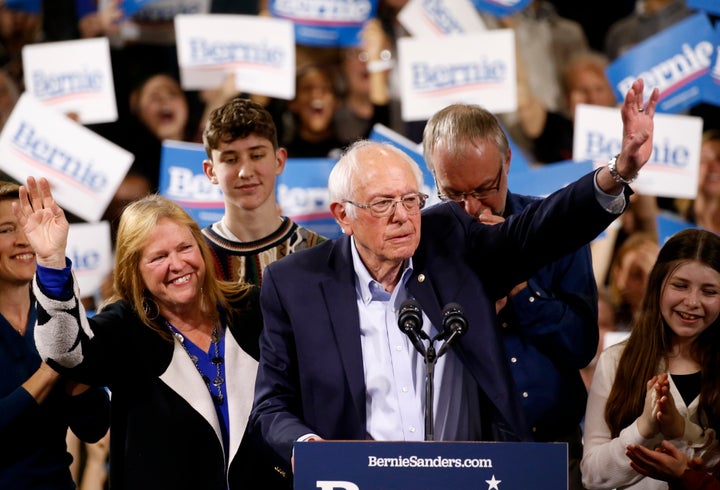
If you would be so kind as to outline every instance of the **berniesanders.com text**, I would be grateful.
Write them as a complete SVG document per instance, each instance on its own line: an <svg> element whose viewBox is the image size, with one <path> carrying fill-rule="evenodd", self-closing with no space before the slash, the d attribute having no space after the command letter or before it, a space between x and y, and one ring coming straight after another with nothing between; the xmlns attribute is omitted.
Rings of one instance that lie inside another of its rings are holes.
<svg viewBox="0 0 720 490"><path fill-rule="evenodd" d="M438 456L433 458L414 456L407 457L403 456L393 457L386 457L368 456L368 467L377 468L493 468L492 460L488 458L450 458Z"/></svg>

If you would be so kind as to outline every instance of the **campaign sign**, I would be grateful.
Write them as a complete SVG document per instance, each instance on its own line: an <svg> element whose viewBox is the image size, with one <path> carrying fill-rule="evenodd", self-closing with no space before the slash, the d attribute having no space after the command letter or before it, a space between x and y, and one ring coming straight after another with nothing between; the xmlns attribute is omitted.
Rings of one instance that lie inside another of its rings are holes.
<svg viewBox="0 0 720 490"><path fill-rule="evenodd" d="M694 199L697 193L699 163L703 121L700 117L668 114L655 114L654 119L653 151L648 162L642 169L638 178L632 185L637 192L648 195ZM587 159L603 166L614 156L620 152L622 140L622 129L620 109L581 104L576 109L573 149L573 160Z"/></svg>
<svg viewBox="0 0 720 490"><path fill-rule="evenodd" d="M75 0L75 4L76 14L78 18L81 18L88 14L98 12L98 7L101 9L107 6L111 0L100 0L99 2L96 0ZM158 3L159 0L121 0L119 6L125 17L130 17L140 10L149 5L154 3Z"/></svg>
<svg viewBox="0 0 720 490"><path fill-rule="evenodd" d="M126 17L131 17L137 12L146 7L154 3L158 3L158 0L122 0L120 6L123 12Z"/></svg>
<svg viewBox="0 0 720 490"><path fill-rule="evenodd" d="M195 221L203 228L221 219L224 214L224 204L222 192L219 185L211 183L204 173L202 163L207 157L203 144L166 140L162 142L160 169L159 193L177 203L186 210Z"/></svg>
<svg viewBox="0 0 720 490"><path fill-rule="evenodd" d="M372 141L387 143L392 144L410 156L418 165L422 171L423 177L423 185L419 191L429 196L426 205L428 206L439 202L435 186L434 177L427 165L423 156L422 145L417 144L400 134L381 124L375 124L370 134L368 139Z"/></svg>
<svg viewBox="0 0 720 490"><path fill-rule="evenodd" d="M42 9L42 0L4 0L4 7L8 8L8 9L26 12L34 14L40 14Z"/></svg>
<svg viewBox="0 0 720 490"><path fill-rule="evenodd" d="M64 114L74 114L82 124L114 122L118 117L110 57L109 40L104 37L90 39L30 44L22 47L22 56L26 91L45 104Z"/></svg>
<svg viewBox="0 0 720 490"><path fill-rule="evenodd" d="M714 62L708 76L704 77L705 83L703 87L702 96L703 101L707 103L720 106L720 22L715 27L715 51Z"/></svg>
<svg viewBox="0 0 720 490"><path fill-rule="evenodd" d="M308 0L304 1L290 0L270 0L269 7L270 14L274 17L291 21L295 27L295 39L297 44L322 47L341 47L358 46L361 40L359 35L364 23L376 15L378 0Z"/></svg>
<svg viewBox="0 0 720 490"><path fill-rule="evenodd" d="M623 100L625 95L636 79L641 78L645 81L645 99L649 98L654 87L660 90L660 98L657 108L658 112L677 113L684 111L703 101L702 92L705 86L705 79L710 71L716 50L716 35L706 15L696 14L677 23L633 47L607 67L606 73L618 100Z"/></svg>
<svg viewBox="0 0 720 490"><path fill-rule="evenodd" d="M499 17L504 17L520 11L526 8L531 2L531 0L473 0L473 3L478 10Z"/></svg>
<svg viewBox="0 0 720 490"><path fill-rule="evenodd" d="M671 236L680 231L689 228L697 228L696 224L692 223L677 215L666 211L659 211L657 214L656 221L658 230L659 243L661 247Z"/></svg>
<svg viewBox="0 0 720 490"><path fill-rule="evenodd" d="M47 107L28 93L23 93L0 134L0 168L19 182L25 182L28 176L47 177L53 188L53 195L60 206L87 221L95 222L100 219L134 159L132 154L65 116Z"/></svg>
<svg viewBox="0 0 720 490"><path fill-rule="evenodd" d="M123 0L124 4L130 2L130 10L125 10L126 16L132 15L135 20L150 22L171 22L176 15L193 14L206 14L210 12L210 6L211 0Z"/></svg>
<svg viewBox="0 0 720 490"><path fill-rule="evenodd" d="M111 232L109 222L101 221L97 223L76 223L70 224L66 250L67 255L72 262L73 269L82 297L94 296L99 290L105 277L110 273L113 267L112 260Z"/></svg>
<svg viewBox="0 0 720 490"><path fill-rule="evenodd" d="M327 186L329 174L336 163L336 159L320 158L289 158L286 163L284 171L278 177L276 183L276 196L282 215L289 217L298 224L328 238L335 238L341 235L341 230L330 212L330 202Z"/></svg>
<svg viewBox="0 0 720 490"><path fill-rule="evenodd" d="M686 6L689 8L703 11L709 14L720 15L720 3L716 0L686 0Z"/></svg>
<svg viewBox="0 0 720 490"><path fill-rule="evenodd" d="M406 121L426 120L437 111L453 103L476 103L495 113L513 112L517 107L517 91L514 35L512 30L501 29L478 33L459 34L440 38L402 38L398 40L398 52L402 119Z"/></svg>
<svg viewBox="0 0 720 490"><path fill-rule="evenodd" d="M235 73L236 87L241 91L291 100L295 94L295 48L292 22L250 15L210 14L205 15L178 15L175 19L176 40L182 87L187 90L193 90L220 87L228 74Z"/></svg>
<svg viewBox="0 0 720 490"><path fill-rule="evenodd" d="M328 441L324 442L299 442L294 444L294 490L361 490L382 489L405 490L430 489L476 490L515 490L519 489L554 490L567 488L567 443L428 442Z"/></svg>
<svg viewBox="0 0 720 490"><path fill-rule="evenodd" d="M511 165L509 171L510 174L528 171L532 168L530 161L524 151L519 147L516 144L510 137L507 131L505 130L511 152Z"/></svg>
<svg viewBox="0 0 720 490"><path fill-rule="evenodd" d="M483 31L487 30L485 24L470 0L411 0L398 12L397 19L401 24L414 37L430 36L441 37L447 35Z"/></svg>
<svg viewBox="0 0 720 490"><path fill-rule="evenodd" d="M514 193L541 197L545 197L554 192L577 180L581 177L593 170L593 163L588 160L584 161L568 161L549 164L530 169L525 172L512 172L512 165L508 177L508 189Z"/></svg>

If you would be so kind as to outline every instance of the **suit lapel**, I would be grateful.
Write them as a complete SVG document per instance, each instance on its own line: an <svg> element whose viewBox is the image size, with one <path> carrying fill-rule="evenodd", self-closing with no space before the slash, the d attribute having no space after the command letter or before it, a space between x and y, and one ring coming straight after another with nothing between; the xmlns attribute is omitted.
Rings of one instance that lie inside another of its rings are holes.
<svg viewBox="0 0 720 490"><path fill-rule="evenodd" d="M228 461L232 461L238 450L246 428L253 401L255 380L259 363L241 348L228 327L225 331L225 361L227 396L230 425ZM233 374L228 376L228 372Z"/></svg>
<svg viewBox="0 0 720 490"><path fill-rule="evenodd" d="M355 407L365 421L365 391L364 372L360 339L360 329L355 286L355 276L352 261L350 239L346 235L337 240L329 257L329 264L333 274L321 282L321 286L325 300L331 325L342 362L346 378Z"/></svg>
<svg viewBox="0 0 720 490"><path fill-rule="evenodd" d="M439 292L435 290L435 283L438 279L431 274L425 250L421 243L413 258L413 272L407 283L407 288L409 292L421 305L423 311L432 323L438 330L442 328L442 306L438 301L442 296ZM441 266L435 270L443 270Z"/></svg>
<svg viewBox="0 0 720 490"><path fill-rule="evenodd" d="M173 335L173 353L171 361L166 370L160 377L162 381L180 396L207 421L214 430L221 446L222 442L221 430L213 402L206 385L199 375L196 367L179 341Z"/></svg>

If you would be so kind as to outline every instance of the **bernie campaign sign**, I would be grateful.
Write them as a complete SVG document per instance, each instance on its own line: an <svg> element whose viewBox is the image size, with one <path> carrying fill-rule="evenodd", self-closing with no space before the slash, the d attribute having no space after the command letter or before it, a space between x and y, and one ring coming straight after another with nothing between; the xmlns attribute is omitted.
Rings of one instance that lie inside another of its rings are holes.
<svg viewBox="0 0 720 490"><path fill-rule="evenodd" d="M474 5L479 11L488 13L489 14L500 17L504 17L520 11L526 8L531 2L531 0L473 0Z"/></svg>
<svg viewBox="0 0 720 490"><path fill-rule="evenodd" d="M714 15L720 15L720 3L716 0L686 0L686 6L689 8L706 12L706 13Z"/></svg>
<svg viewBox="0 0 720 490"><path fill-rule="evenodd" d="M618 100L622 100L635 79L642 78L645 83L645 99L649 98L650 94L654 88L659 88L660 98L657 108L658 112L677 113L685 111L703 101L703 94L713 61L716 56L716 34L705 14L697 14L683 20L646 40L629 50L608 67L606 73Z"/></svg>
<svg viewBox="0 0 720 490"><path fill-rule="evenodd" d="M208 158L202 144L165 140L162 145L159 190L160 194L174 201L184 208L197 223L203 228L221 219L224 213L224 203L220 187L211 183L203 171L202 161Z"/></svg>
<svg viewBox="0 0 720 490"><path fill-rule="evenodd" d="M410 0L397 15L397 19L412 36L429 36L440 37L453 34L482 31L486 30L485 25L477 10L470 0Z"/></svg>
<svg viewBox="0 0 720 490"><path fill-rule="evenodd" d="M365 22L376 16L378 0L270 0L269 9L272 16L292 21L295 26L295 37L297 44L322 47L346 47L359 45L361 41L359 34Z"/></svg>

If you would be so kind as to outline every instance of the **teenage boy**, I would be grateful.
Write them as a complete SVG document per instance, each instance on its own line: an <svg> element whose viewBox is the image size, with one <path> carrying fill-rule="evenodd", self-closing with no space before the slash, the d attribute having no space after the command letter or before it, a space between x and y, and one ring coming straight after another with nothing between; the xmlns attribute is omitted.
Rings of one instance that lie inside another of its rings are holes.
<svg viewBox="0 0 720 490"><path fill-rule="evenodd" d="M276 202L275 189L276 177L282 173L287 159L287 151L278 145L277 130L271 115L260 105L246 98L236 97L210 114L202 136L208 159L203 161L204 172L213 184L219 185L224 195L225 213L221 220L205 228L203 232L215 258L216 271L219 278L234 281L241 281L261 285L263 270L268 264L296 251L313 246L326 238L296 224L290 218L282 216Z"/></svg>

